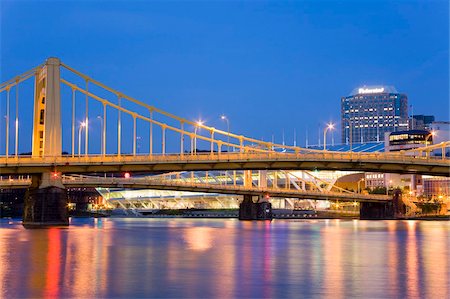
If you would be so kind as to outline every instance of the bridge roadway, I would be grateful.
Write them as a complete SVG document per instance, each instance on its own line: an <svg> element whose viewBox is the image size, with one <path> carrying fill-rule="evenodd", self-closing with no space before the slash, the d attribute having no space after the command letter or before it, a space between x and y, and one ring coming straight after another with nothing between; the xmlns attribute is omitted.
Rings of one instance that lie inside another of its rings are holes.
<svg viewBox="0 0 450 299"><path fill-rule="evenodd" d="M0 174L4 175L23 174L36 174L45 172L80 173L127 172L155 172L188 171L229 170L333 170L374 172L408 174L419 174L450 177L450 159L438 157L413 156L397 153L370 153L336 152L325 151L327 152L297 153L281 153L277 152L255 153L199 153L195 154L135 155L91 155L79 157L73 156L45 157L15 156L0 157Z"/></svg>
<svg viewBox="0 0 450 299"><path fill-rule="evenodd" d="M282 188L252 186L248 187L241 185L226 185L191 182L144 177L142 178L128 178L106 177L75 175L64 175L61 180L65 187L91 187L139 189L150 189L180 191L244 195L256 195L267 194L272 197L291 198L318 200L330 200L368 202L384 202L391 199L388 195L373 195L361 194L348 191L344 192L317 191ZM0 181L0 187L7 188L26 188L31 185L31 178L18 179L4 180Z"/></svg>

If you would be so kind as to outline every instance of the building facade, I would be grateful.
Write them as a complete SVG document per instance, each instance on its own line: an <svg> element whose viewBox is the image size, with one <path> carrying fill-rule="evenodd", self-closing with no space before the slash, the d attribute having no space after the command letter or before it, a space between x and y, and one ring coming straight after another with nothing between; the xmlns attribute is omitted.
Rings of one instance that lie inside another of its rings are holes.
<svg viewBox="0 0 450 299"><path fill-rule="evenodd" d="M450 141L450 122L448 121L435 121L430 124L430 130L434 132L435 133L434 140L434 144L436 144L442 142Z"/></svg>
<svg viewBox="0 0 450 299"><path fill-rule="evenodd" d="M394 87L390 86L376 86L374 87L363 87L355 89L349 96L341 98L341 137L342 143L356 142L365 143L363 142L383 141L385 133L406 130L408 127L408 102L407 95L398 93Z"/></svg>
<svg viewBox="0 0 450 299"><path fill-rule="evenodd" d="M445 198L446 200L450 199L449 197L450 195L450 180L449 178L441 177L427 177L423 179L424 183L424 193L423 191L424 196L425 196L430 199L441 199Z"/></svg>
<svg viewBox="0 0 450 299"><path fill-rule="evenodd" d="M412 115L410 129L413 130L430 130L431 126L431 124L435 121L435 117L432 115Z"/></svg>
<svg viewBox="0 0 450 299"><path fill-rule="evenodd" d="M434 142L433 138L433 134L429 131L425 130L409 130L405 131L399 131L385 134L385 151L391 152L412 149L426 146L427 145L432 145Z"/></svg>

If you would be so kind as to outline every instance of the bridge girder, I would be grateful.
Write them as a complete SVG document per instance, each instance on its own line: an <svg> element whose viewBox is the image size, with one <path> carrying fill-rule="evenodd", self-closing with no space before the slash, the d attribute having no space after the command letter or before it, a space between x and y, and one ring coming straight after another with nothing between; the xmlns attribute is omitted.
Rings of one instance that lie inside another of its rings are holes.
<svg viewBox="0 0 450 299"><path fill-rule="evenodd" d="M16 174L32 174L55 171L66 173L92 173L115 172L150 172L191 171L226 170L330 170L376 172L408 174L419 174L450 177L450 162L446 160L430 160L389 161L371 160L352 161L338 161L324 158L315 160L306 160L294 159L288 156L284 157L280 155L275 159L261 159L252 162L251 158L245 160L239 157L232 159L224 159L220 158L200 160L203 157L195 157L199 160L186 160L172 155L166 158L162 157L137 158L132 156L111 157L103 162L94 156L80 159L68 157L62 157L48 162L44 159L23 158L11 159L0 158L0 166L3 175Z"/></svg>

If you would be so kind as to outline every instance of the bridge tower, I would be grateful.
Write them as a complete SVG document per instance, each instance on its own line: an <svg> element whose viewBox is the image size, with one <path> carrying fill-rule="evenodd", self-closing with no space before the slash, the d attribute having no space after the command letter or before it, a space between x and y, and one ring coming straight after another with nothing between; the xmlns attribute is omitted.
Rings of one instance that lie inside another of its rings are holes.
<svg viewBox="0 0 450 299"><path fill-rule="evenodd" d="M57 157L61 155L62 151L61 122L60 75L60 60L57 58L48 58L45 64L41 69L35 78L34 113L33 131L32 140L32 157Z"/></svg>
<svg viewBox="0 0 450 299"><path fill-rule="evenodd" d="M60 81L60 67L61 63L58 58L48 58L45 64L37 73L35 77L34 112L34 116L32 142L32 157L45 159L51 157L60 157L62 153L61 114ZM60 174L56 170L53 173L47 172L32 177L32 185L27 192L25 199L23 222L24 227L37 227L59 225L68 225L67 204L67 193L62 183Z"/></svg>

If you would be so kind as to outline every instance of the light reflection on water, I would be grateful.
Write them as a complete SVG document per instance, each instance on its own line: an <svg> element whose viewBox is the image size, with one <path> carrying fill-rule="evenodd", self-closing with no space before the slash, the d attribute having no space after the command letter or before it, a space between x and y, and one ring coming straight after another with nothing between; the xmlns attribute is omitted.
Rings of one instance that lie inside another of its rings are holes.
<svg viewBox="0 0 450 299"><path fill-rule="evenodd" d="M240 222L236 220L178 219L72 219L70 228L25 230L18 220L0 220L0 298L42 297L46 298L65 297L88 298L99 297L148 298L169 297L197 298L202 297L315 298L450 298L450 221L405 221L275 220L271 222Z"/></svg>

